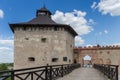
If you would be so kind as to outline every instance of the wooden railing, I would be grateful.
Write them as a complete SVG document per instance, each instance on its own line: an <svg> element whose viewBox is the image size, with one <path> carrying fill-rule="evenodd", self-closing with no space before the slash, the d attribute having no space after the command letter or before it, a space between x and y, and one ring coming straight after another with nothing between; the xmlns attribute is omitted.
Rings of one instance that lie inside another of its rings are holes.
<svg viewBox="0 0 120 80"><path fill-rule="evenodd" d="M95 68L104 73L109 79L114 80L118 80L118 67L120 66L116 65L112 65L98 64L94 64L94 68Z"/></svg>
<svg viewBox="0 0 120 80"><path fill-rule="evenodd" d="M60 77L62 77L67 74L68 74L74 70L75 69L80 67L80 65L78 64L65 64L63 65L51 65L39 67L30 68L22 69L14 70L4 71L0 71L0 80L54 80Z"/></svg>

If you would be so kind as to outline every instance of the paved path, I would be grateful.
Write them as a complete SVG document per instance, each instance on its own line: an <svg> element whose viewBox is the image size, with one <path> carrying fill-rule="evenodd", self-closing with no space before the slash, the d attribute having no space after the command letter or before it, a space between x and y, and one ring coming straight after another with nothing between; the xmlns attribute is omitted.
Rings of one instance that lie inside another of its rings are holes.
<svg viewBox="0 0 120 80"><path fill-rule="evenodd" d="M73 72L67 75L62 78L57 79L59 80L108 80L102 73L97 70L93 68L80 68L73 71Z"/></svg>

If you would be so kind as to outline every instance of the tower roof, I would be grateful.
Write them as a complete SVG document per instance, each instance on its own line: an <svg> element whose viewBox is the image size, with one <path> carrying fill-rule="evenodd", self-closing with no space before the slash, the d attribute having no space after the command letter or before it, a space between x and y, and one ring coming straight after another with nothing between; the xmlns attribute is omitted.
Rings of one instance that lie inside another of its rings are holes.
<svg viewBox="0 0 120 80"><path fill-rule="evenodd" d="M50 18L46 16L41 16L39 17L33 18L33 19L27 22L26 22L22 24L58 24L55 22Z"/></svg>
<svg viewBox="0 0 120 80"><path fill-rule="evenodd" d="M36 25L39 26L50 26L48 27L53 26L60 26L66 28L66 30L67 30L71 33L76 36L77 34L71 26L64 24L59 24L52 20L51 17L52 13L44 6L42 8L37 10L36 13L36 17L31 20L30 21L21 23L9 24L11 29L12 29L13 33L14 31L14 27L19 27L24 26L22 27L30 26L31 25L35 27Z"/></svg>
<svg viewBox="0 0 120 80"><path fill-rule="evenodd" d="M44 6L42 8L37 10L36 13L36 17L31 20L27 22L19 23L14 23L17 24L42 24L40 25L47 24L55 24L56 26L57 23L51 19L51 17L52 13Z"/></svg>

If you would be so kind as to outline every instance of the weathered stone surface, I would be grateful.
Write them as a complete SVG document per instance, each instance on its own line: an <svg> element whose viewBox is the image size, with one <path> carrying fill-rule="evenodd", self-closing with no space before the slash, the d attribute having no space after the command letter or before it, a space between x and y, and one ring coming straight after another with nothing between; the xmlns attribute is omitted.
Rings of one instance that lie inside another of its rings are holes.
<svg viewBox="0 0 120 80"><path fill-rule="evenodd" d="M83 64L89 64L90 62L90 61L85 61L83 60L84 56L89 55L91 58L91 62L92 64L96 63L94 64L106 64L115 65L119 65L120 66L120 47L118 46L103 46L105 47L101 46L101 47L94 46L92 47L79 47L74 49L74 52L78 54L75 54L74 58L76 59L78 63ZM119 78L120 76L120 67L119 68Z"/></svg>
<svg viewBox="0 0 120 80"><path fill-rule="evenodd" d="M64 64L73 63L73 52L74 40L74 36L72 35L63 28L60 30L54 31L54 28L51 28L51 30L38 30L38 28L37 27L35 31L33 27L33 29L32 31L26 30L27 31L21 30L15 30L14 37L15 35L14 40L14 69L25 68L41 66L43 66L47 64L51 65L55 65ZM58 61L54 62L52 62L52 58L58 58ZM34 61L29 61L29 57L32 57L36 60ZM67 61L63 61L63 57L67 57ZM45 42L42 41L42 38L46 38Z"/></svg>

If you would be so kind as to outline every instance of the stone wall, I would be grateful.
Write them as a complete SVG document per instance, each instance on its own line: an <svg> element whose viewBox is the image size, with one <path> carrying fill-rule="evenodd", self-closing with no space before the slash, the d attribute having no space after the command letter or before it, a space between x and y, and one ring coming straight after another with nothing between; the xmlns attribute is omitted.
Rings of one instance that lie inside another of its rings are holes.
<svg viewBox="0 0 120 80"><path fill-rule="evenodd" d="M79 57L74 57L74 59L76 59L78 63L83 64L83 57L87 55L88 55L92 58L91 61L93 65L95 63L100 64L104 64L119 65L120 66L120 47L118 46L95 46L91 47L80 47L74 48L74 55L77 55ZM119 68L119 76L120 74L120 67Z"/></svg>
<svg viewBox="0 0 120 80"><path fill-rule="evenodd" d="M32 67L43 66L48 64L51 65L65 64L72 63L73 61L73 52L74 38L71 34L62 28L60 30L56 30L56 31L52 28L49 30L40 30L32 28L34 29L30 30L29 29L24 31L25 30L20 30L16 29L14 35L14 69L27 68ZM63 60L64 57L64 62Z"/></svg>

